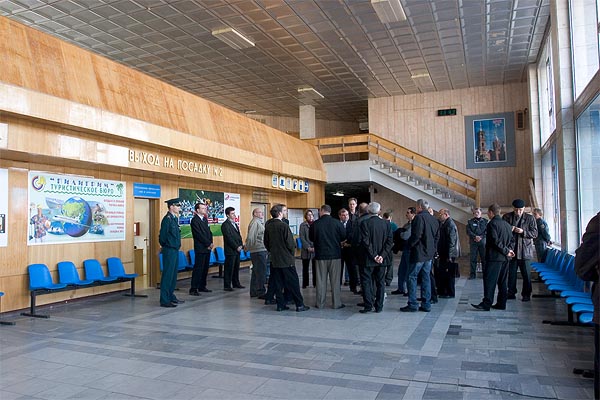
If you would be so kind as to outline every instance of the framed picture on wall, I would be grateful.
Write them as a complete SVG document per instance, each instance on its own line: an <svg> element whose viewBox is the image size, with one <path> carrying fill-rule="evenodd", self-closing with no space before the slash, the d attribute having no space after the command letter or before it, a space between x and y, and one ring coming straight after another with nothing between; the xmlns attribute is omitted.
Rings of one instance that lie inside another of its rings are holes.
<svg viewBox="0 0 600 400"><path fill-rule="evenodd" d="M465 116L466 160L466 169L508 167L515 166L516 161L514 119L514 113L500 113L496 114L490 114L469 116Z"/></svg>

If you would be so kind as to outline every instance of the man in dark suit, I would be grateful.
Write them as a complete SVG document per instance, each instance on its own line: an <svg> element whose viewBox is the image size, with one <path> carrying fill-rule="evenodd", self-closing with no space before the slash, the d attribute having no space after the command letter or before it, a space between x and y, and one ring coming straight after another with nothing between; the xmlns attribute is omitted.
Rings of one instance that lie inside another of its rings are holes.
<svg viewBox="0 0 600 400"><path fill-rule="evenodd" d="M309 230L309 237L314 245L317 275L316 284L316 302L317 308L323 308L326 300L327 286L327 278L329 278L332 294L332 305L334 309L346 307L341 302L341 287L340 283L341 277L341 249L342 243L345 239L346 233L341 222L331 217L331 207L325 204L319 209L320 218L312 224Z"/></svg>
<svg viewBox="0 0 600 400"><path fill-rule="evenodd" d="M338 211L339 218L343 226L346 234L342 243L342 272L345 269L349 278L349 282L350 290L355 294L357 294L358 276L358 269L355 262L351 243L352 239L353 222L350 218L349 212L344 207ZM340 276L340 281L342 277Z"/></svg>
<svg viewBox="0 0 600 400"><path fill-rule="evenodd" d="M191 281L191 286L189 294L195 296L199 296L201 292L212 292L206 287L207 281L207 277L210 260L210 254L213 248L213 236L207 221L207 205L200 203L196 203L195 208L195 214L190 223L194 244L195 261Z"/></svg>
<svg viewBox="0 0 600 400"><path fill-rule="evenodd" d="M416 206L417 214L411 222L411 235L408 241L408 245L410 248L410 260L409 273L407 282L409 299L407 306L401 308L400 311L405 312L415 312L418 310L426 312L430 312L431 308L431 282L430 277L432 265L432 261L437 251L437 243L439 235L439 222L428 212L429 204L425 199L418 199ZM417 301L417 277L421 276L421 282L422 302L419 308Z"/></svg>
<svg viewBox="0 0 600 400"><path fill-rule="evenodd" d="M531 262L534 252L534 239L536 239L538 234L536 221L532 214L524 213L525 201L521 199L517 199L512 202L513 211L502 216L502 218L512 226L514 249L515 257L509 262L508 273L508 299L515 299L517 291L517 269L520 270L523 281L521 295L524 302L530 301L532 289L531 278Z"/></svg>
<svg viewBox="0 0 600 400"><path fill-rule="evenodd" d="M484 297L482 303L475 305L471 305L478 310L487 311L491 308L503 310L506 308L507 294L507 282L509 257L513 257L515 254L512 249L513 243L512 226L502 219L500 215L501 209L497 204L493 204L488 209L488 213L489 221L486 228L485 250L485 261L483 270L484 290ZM493 303L496 284L498 288L498 293L496 304Z"/></svg>
<svg viewBox="0 0 600 400"><path fill-rule="evenodd" d="M438 296L444 298L455 298L455 287L456 265L455 261L458 256L458 231L455 223L451 217L448 209L443 208L439 210L440 230L439 239L437 247L438 257L438 264L434 273L437 286Z"/></svg>
<svg viewBox="0 0 600 400"><path fill-rule="evenodd" d="M363 283L364 301L364 307L359 313L369 313L374 309L376 313L382 312L385 292L385 281L386 269L392 262L392 258L393 236L391 224L387 221L379 217L380 208L380 204L376 202L372 202L368 206L367 210L370 216L360 224L361 234L361 245L365 252L366 256L365 266L361 278ZM373 284L375 287L375 294L373 288Z"/></svg>
<svg viewBox="0 0 600 400"><path fill-rule="evenodd" d="M227 207L225 210L226 219L221 226L223 236L224 244L225 261L224 264L224 291L233 291L233 288L245 288L241 284L239 280L240 254L243 248L243 242L239 228L236 222L235 208L231 207Z"/></svg>
<svg viewBox="0 0 600 400"><path fill-rule="evenodd" d="M286 293L295 303L297 312L307 311L309 307L304 305L304 301L300 289L298 276L295 267L295 241L292 233L288 225L282 221L283 215L283 207L280 203L271 208L270 213L272 217L265 226L264 237L263 242L271 257L271 281L275 288L275 293L277 304L277 311L284 311L289 309L286 302L282 289L284 289Z"/></svg>
<svg viewBox="0 0 600 400"><path fill-rule="evenodd" d="M161 275L160 292L160 306L170 308L176 307L177 305L185 301L177 299L174 293L177 280L177 272L178 252L181 246L181 238L179 224L180 198L175 198L166 201L168 208L168 213L162 218L159 236L159 240L163 262L163 270Z"/></svg>

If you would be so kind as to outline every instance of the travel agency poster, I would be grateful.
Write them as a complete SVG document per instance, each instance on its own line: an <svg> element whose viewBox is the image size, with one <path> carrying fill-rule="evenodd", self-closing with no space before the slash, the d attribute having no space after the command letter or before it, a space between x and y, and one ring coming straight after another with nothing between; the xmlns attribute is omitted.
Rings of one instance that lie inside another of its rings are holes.
<svg viewBox="0 0 600 400"><path fill-rule="evenodd" d="M29 214L28 223L28 245L107 241L116 241L125 240L126 203L125 192L125 182L96 179L92 177L88 177L54 174L43 172L29 171L28 196Z"/></svg>

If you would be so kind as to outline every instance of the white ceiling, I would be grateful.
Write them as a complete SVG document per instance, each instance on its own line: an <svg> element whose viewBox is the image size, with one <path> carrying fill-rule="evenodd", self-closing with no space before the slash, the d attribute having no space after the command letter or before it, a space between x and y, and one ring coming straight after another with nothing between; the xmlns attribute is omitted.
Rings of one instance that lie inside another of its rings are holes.
<svg viewBox="0 0 600 400"><path fill-rule="evenodd" d="M380 22L369 0L34 0L0 0L0 14L31 26L160 79L180 88L240 112L254 110L260 114L298 117L299 105L313 101L318 118L352 121L367 120L367 98L417 93L525 81L527 63L535 62L549 17L549 0L401 0L408 20L385 25ZM211 31L225 26L233 27L256 42L256 47L236 51L211 35ZM297 91L297 87L311 86L326 97L321 100L306 100ZM425 73L430 75L433 85L418 88L410 76Z"/></svg>

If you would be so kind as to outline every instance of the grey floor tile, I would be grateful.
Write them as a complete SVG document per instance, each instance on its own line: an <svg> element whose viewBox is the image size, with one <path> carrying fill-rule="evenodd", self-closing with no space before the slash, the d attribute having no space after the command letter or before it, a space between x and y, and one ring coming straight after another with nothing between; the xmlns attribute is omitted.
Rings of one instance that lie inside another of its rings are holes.
<svg viewBox="0 0 600 400"><path fill-rule="evenodd" d="M376 391L370 391L358 389L347 388L337 387L333 387L324 397L325 400L343 400L347 399L352 400L373 400L377 398L378 392Z"/></svg>
<svg viewBox="0 0 600 400"><path fill-rule="evenodd" d="M323 399L327 394L331 390L332 386L286 381L274 379L270 379L251 393L260 396L267 396L282 399Z"/></svg>

